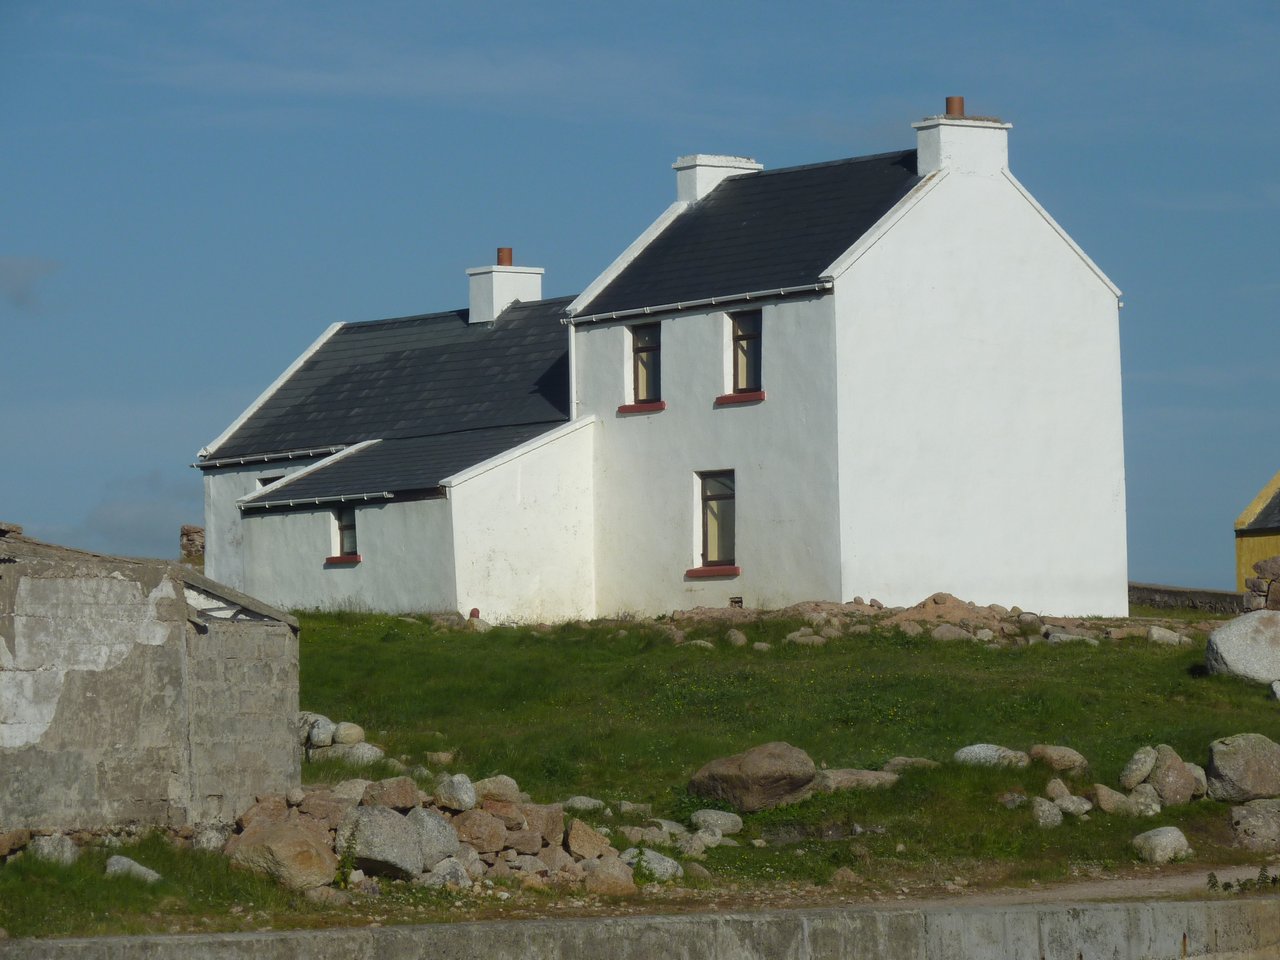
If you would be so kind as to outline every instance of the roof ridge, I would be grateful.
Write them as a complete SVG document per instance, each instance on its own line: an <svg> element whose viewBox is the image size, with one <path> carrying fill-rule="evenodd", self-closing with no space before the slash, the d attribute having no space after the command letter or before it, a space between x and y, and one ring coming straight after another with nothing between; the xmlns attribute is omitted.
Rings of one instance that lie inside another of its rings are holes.
<svg viewBox="0 0 1280 960"><path fill-rule="evenodd" d="M728 180L733 180L763 177L776 174L781 174L821 168L883 159L891 157L899 157L917 153L916 148L908 148L900 150L890 151L873 154L778 168L767 169L739 174L724 178Z"/></svg>
<svg viewBox="0 0 1280 960"><path fill-rule="evenodd" d="M390 324L415 321L425 321L455 318L464 319L469 315L469 309L464 307L453 310L447 310L428 313L359 321L346 321L339 326L343 329L354 327L366 328L382 324ZM573 302L577 294L567 296L543 298L535 301L515 301L512 305L530 306L538 304L554 305L559 302Z"/></svg>

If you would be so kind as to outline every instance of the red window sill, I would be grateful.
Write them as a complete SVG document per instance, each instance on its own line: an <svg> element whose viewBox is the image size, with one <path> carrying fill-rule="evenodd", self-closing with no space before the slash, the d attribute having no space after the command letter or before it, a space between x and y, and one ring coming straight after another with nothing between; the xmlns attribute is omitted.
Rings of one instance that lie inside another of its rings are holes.
<svg viewBox="0 0 1280 960"><path fill-rule="evenodd" d="M643 413L660 412L666 409L666 401L655 401L620 405L617 409L617 413L622 415Z"/></svg>
<svg viewBox="0 0 1280 960"><path fill-rule="evenodd" d="M693 579L712 578L722 578L735 577L741 575L741 567L734 565L718 565L714 566L704 566L687 569L684 577Z"/></svg>
<svg viewBox="0 0 1280 960"><path fill-rule="evenodd" d="M354 565L360 563L362 559L361 555L357 554L351 555L343 555L327 557L325 560L325 565Z"/></svg>
<svg viewBox="0 0 1280 960"><path fill-rule="evenodd" d="M715 407L760 402L766 400L766 394L764 390L739 392L718 396L714 403Z"/></svg>

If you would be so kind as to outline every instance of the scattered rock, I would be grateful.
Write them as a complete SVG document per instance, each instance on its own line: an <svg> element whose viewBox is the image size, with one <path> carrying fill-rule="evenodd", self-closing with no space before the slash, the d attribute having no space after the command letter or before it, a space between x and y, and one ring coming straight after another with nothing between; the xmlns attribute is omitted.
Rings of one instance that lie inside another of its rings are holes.
<svg viewBox="0 0 1280 960"><path fill-rule="evenodd" d="M1216 800L1237 803L1258 799L1280 797L1280 746L1261 734L1245 733L1217 740L1210 744L1210 760L1206 771L1209 795Z"/></svg>
<svg viewBox="0 0 1280 960"><path fill-rule="evenodd" d="M336 745L349 745L364 742L365 738L365 733L362 727L352 722L343 721L336 724L332 733L332 743Z"/></svg>
<svg viewBox="0 0 1280 960"><path fill-rule="evenodd" d="M1008 810L1016 809L1026 804L1028 799L1025 793L1014 791L1008 791L1001 794L997 797L997 801Z"/></svg>
<svg viewBox="0 0 1280 960"><path fill-rule="evenodd" d="M934 628L931 632L932 639L940 641L970 641L975 638L970 632L952 624L947 623L943 623Z"/></svg>
<svg viewBox="0 0 1280 960"><path fill-rule="evenodd" d="M620 859L625 863L634 868L639 864L658 882L665 882L683 877L684 871L676 860L648 848L630 848L621 854Z"/></svg>
<svg viewBox="0 0 1280 960"><path fill-rule="evenodd" d="M1195 781L1195 786L1192 796L1193 799L1198 799L1207 795L1207 775L1205 769L1198 765L1184 761L1186 767Z"/></svg>
<svg viewBox="0 0 1280 960"><path fill-rule="evenodd" d="M360 803L366 806L381 806L403 811L407 811L419 805L418 786L412 778L403 776L370 783L366 788Z"/></svg>
<svg viewBox="0 0 1280 960"><path fill-rule="evenodd" d="M1055 802L1060 799L1072 796L1070 789L1064 783L1061 779L1055 777L1046 783L1045 792L1045 796L1050 800Z"/></svg>
<svg viewBox="0 0 1280 960"><path fill-rule="evenodd" d="M1182 805L1190 802L1195 792L1197 784L1194 776L1173 748L1165 744L1156 746L1157 759L1147 780L1155 789L1164 807Z"/></svg>
<svg viewBox="0 0 1280 960"><path fill-rule="evenodd" d="M231 862L271 877L283 885L296 890L305 890L329 884L334 878L338 863L328 830L316 822L305 818L280 822L258 820L237 838L230 856ZM370 808L382 810L390 816L400 819L398 815L384 808Z"/></svg>
<svg viewBox="0 0 1280 960"><path fill-rule="evenodd" d="M713 643L704 639L695 639L684 643L683 646L701 649L714 650L715 648Z"/></svg>
<svg viewBox="0 0 1280 960"><path fill-rule="evenodd" d="M802 796L813 780L817 771L812 759L802 750L783 742L773 742L752 748L742 753L711 761L695 773L689 784L689 790L696 795L722 800L741 812L753 812L772 808Z"/></svg>
<svg viewBox="0 0 1280 960"><path fill-rule="evenodd" d="M699 863L694 862L684 866L686 880L691 879L699 881L707 881L711 880L712 876L710 872L706 867Z"/></svg>
<svg viewBox="0 0 1280 960"><path fill-rule="evenodd" d="M807 646L824 646L828 643L828 639L820 635L815 635L811 629L807 628L802 628L801 630L790 633L784 638L783 643Z"/></svg>
<svg viewBox="0 0 1280 960"><path fill-rule="evenodd" d="M197 825L193 830L192 845L194 849L206 852L220 852L235 829L232 824L218 822L212 822Z"/></svg>
<svg viewBox="0 0 1280 960"><path fill-rule="evenodd" d="M424 869L430 869L444 859L458 854L461 844L457 830L436 811L419 807L410 811L405 819L417 831Z"/></svg>
<svg viewBox="0 0 1280 960"><path fill-rule="evenodd" d="M34 858L65 866L69 866L75 863L79 856L79 849L71 838L65 835L54 835L52 836L35 836L31 838L26 847L27 854Z"/></svg>
<svg viewBox="0 0 1280 960"><path fill-rule="evenodd" d="M966 746L957 750L953 757L955 762L971 766L1001 766L1021 768L1028 766L1031 758L1025 753L994 744L979 743Z"/></svg>
<svg viewBox="0 0 1280 960"><path fill-rule="evenodd" d="M138 863L132 859L119 855L114 855L108 858L105 869L105 875L109 877L118 876L129 876L150 884L158 882L162 879L159 873ZM332 872L325 881L326 882L332 879Z"/></svg>
<svg viewBox="0 0 1280 960"><path fill-rule="evenodd" d="M589 860L601 857L612 851L608 838L580 820L575 819L570 822L566 833L565 844L568 851L576 860Z"/></svg>
<svg viewBox="0 0 1280 960"><path fill-rule="evenodd" d="M1168 826L1148 831L1133 838L1132 844L1137 851L1141 859L1148 863L1161 864L1188 858L1192 855L1192 851L1182 831L1176 827Z"/></svg>
<svg viewBox="0 0 1280 960"><path fill-rule="evenodd" d="M424 760L428 765L440 767L450 767L455 761L455 753L451 751L436 751L424 753Z"/></svg>
<svg viewBox="0 0 1280 960"><path fill-rule="evenodd" d="M1259 799L1231 808L1231 823L1236 844L1251 850L1262 852L1280 852L1280 799Z"/></svg>
<svg viewBox="0 0 1280 960"><path fill-rule="evenodd" d="M367 787L372 781L365 779L354 778L341 782L329 789L329 793L338 800L349 801L353 804L358 803L362 798Z"/></svg>
<svg viewBox="0 0 1280 960"><path fill-rule="evenodd" d="M652 814L652 805L648 803L638 803L622 800L619 805L620 815L628 816L650 817Z"/></svg>
<svg viewBox="0 0 1280 960"><path fill-rule="evenodd" d="M429 871L415 879L415 883L429 887L460 889L469 887L471 883L471 877L465 865L458 859L454 857L447 857L440 861Z"/></svg>
<svg viewBox="0 0 1280 960"><path fill-rule="evenodd" d="M1053 803L1041 797L1034 797L1031 801L1031 812L1035 824L1042 829L1050 829L1060 826L1063 821L1063 811Z"/></svg>
<svg viewBox="0 0 1280 960"><path fill-rule="evenodd" d="M1206 650L1206 666L1210 673L1229 674L1268 684L1280 678L1280 611L1260 610L1245 614L1218 627L1210 635Z"/></svg>
<svg viewBox="0 0 1280 960"><path fill-rule="evenodd" d="M1082 817L1094 808L1092 803L1084 797L1068 795L1054 800L1054 804L1063 812L1078 817Z"/></svg>
<svg viewBox="0 0 1280 960"><path fill-rule="evenodd" d="M729 812L711 809L703 809L695 812L690 819L691 823L698 829L715 829L725 836L738 834L743 828L742 818L736 814Z"/></svg>
<svg viewBox="0 0 1280 960"><path fill-rule="evenodd" d="M473 809L477 802L476 792L470 779L465 774L443 775L436 782L434 792L435 800L438 806L455 811L464 812Z"/></svg>
<svg viewBox="0 0 1280 960"><path fill-rule="evenodd" d="M897 783L899 775L891 772L854 769L824 769L818 771L812 783L813 790L828 793L853 790L885 789Z"/></svg>
<svg viewBox="0 0 1280 960"><path fill-rule="evenodd" d="M572 812L585 813L602 811L606 804L601 800L595 798L584 796L574 796L565 801L563 805L564 809Z"/></svg>
<svg viewBox="0 0 1280 960"><path fill-rule="evenodd" d="M1191 644L1190 639L1172 630L1156 625L1151 625L1147 631L1147 638L1150 642L1162 645L1178 646Z"/></svg>
<svg viewBox="0 0 1280 960"><path fill-rule="evenodd" d="M1090 799L1098 809L1107 814L1128 815L1134 815L1133 807L1129 798L1123 794L1103 784L1094 783L1089 791Z"/></svg>
<svg viewBox="0 0 1280 960"><path fill-rule="evenodd" d="M422 843L418 829L406 818L390 808L363 806L352 809L344 819L337 832L335 849L345 851L351 842L356 865L368 874L408 879L423 871Z"/></svg>
<svg viewBox="0 0 1280 960"><path fill-rule="evenodd" d="M606 858L586 861L583 866L584 874L584 888L587 893L603 896L633 896L637 891L633 876L633 867L617 857Z"/></svg>
<svg viewBox="0 0 1280 960"><path fill-rule="evenodd" d="M341 760L354 766L369 766L385 758L385 752L380 748L365 741L347 744L336 743L331 747L313 751L313 755L323 753L323 758Z"/></svg>
<svg viewBox="0 0 1280 960"><path fill-rule="evenodd" d="M1030 760L1046 764L1050 769L1064 773L1070 776L1082 775L1088 767L1088 761L1082 754L1070 747L1057 745L1038 744L1033 746L1029 752Z"/></svg>
<svg viewBox="0 0 1280 960"><path fill-rule="evenodd" d="M521 831L529 828L527 816L522 809L520 804L494 800L485 800L480 808L500 820L509 831Z"/></svg>
<svg viewBox="0 0 1280 960"><path fill-rule="evenodd" d="M478 801L489 799L517 804L521 799L521 792L517 783L513 778L505 775L499 775L473 782L473 788Z"/></svg>
<svg viewBox="0 0 1280 960"><path fill-rule="evenodd" d="M733 628L726 632L726 641L735 647L741 647L746 645L748 641L746 635L740 630Z"/></svg>
<svg viewBox="0 0 1280 960"><path fill-rule="evenodd" d="M326 747L333 744L336 724L328 718L321 715L315 715L307 735L307 745L314 747Z"/></svg>
<svg viewBox="0 0 1280 960"><path fill-rule="evenodd" d="M900 774L909 769L930 769L940 767L940 763L931 759L920 757L913 757L897 756L892 758L883 765L882 769L887 772Z"/></svg>
<svg viewBox="0 0 1280 960"><path fill-rule="evenodd" d="M916 637L921 635L924 631L922 625L914 621L906 621L898 625L898 629L904 634L909 637Z"/></svg>
<svg viewBox="0 0 1280 960"><path fill-rule="evenodd" d="M752 644L752 650L759 652L767 652L771 650L771 646L768 642L758 641Z"/></svg>
<svg viewBox="0 0 1280 960"><path fill-rule="evenodd" d="M259 796L255 803L249 807L240 815L238 822L241 828L247 830L256 823L284 821L288 815L288 807L284 796L277 794Z"/></svg>
<svg viewBox="0 0 1280 960"><path fill-rule="evenodd" d="M24 829L19 829L0 833L0 858L7 857L12 853L25 847L31 839L31 831Z"/></svg>
<svg viewBox="0 0 1280 960"><path fill-rule="evenodd" d="M565 832L564 809L560 804L545 805L526 803L519 806L526 819L528 829L538 830L547 844L558 847L562 844Z"/></svg>
<svg viewBox="0 0 1280 960"><path fill-rule="evenodd" d="M1144 746L1138 749L1127 763L1120 774L1119 781L1122 788L1130 791L1146 780L1154 767L1157 759L1157 753L1154 747Z"/></svg>
<svg viewBox="0 0 1280 960"><path fill-rule="evenodd" d="M315 790L307 794L297 808L300 813L319 822L328 829L336 829L351 808L355 806L358 798L354 800L344 796L340 796L333 790ZM352 781L352 783L364 784L364 790L368 790L368 781Z"/></svg>
<svg viewBox="0 0 1280 960"><path fill-rule="evenodd" d="M499 819L481 809L472 809L458 815L450 822L460 841L470 844L480 854L501 852L507 844L507 830Z"/></svg>
<svg viewBox="0 0 1280 960"><path fill-rule="evenodd" d="M1129 793L1128 798L1134 816L1155 816L1161 812L1161 804L1155 788L1150 783L1140 783Z"/></svg>

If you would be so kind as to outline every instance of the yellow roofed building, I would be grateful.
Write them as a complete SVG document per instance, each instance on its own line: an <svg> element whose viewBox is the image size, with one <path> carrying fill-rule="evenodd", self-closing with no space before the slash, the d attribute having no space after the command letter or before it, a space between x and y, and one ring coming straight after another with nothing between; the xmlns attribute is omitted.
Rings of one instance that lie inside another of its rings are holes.
<svg viewBox="0 0 1280 960"><path fill-rule="evenodd" d="M1260 561L1280 554L1280 471L1264 487L1237 519L1235 524L1237 579L1237 590L1246 590L1245 580L1254 576L1253 565Z"/></svg>

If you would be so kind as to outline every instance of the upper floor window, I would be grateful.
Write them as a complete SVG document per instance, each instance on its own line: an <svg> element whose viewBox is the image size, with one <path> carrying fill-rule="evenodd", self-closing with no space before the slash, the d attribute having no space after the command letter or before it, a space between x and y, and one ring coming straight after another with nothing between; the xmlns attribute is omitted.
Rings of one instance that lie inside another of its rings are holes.
<svg viewBox="0 0 1280 960"><path fill-rule="evenodd" d="M636 326L631 328L633 368L633 402L637 404L655 403L661 400L661 359L660 340L661 326L657 323Z"/></svg>
<svg viewBox="0 0 1280 960"><path fill-rule="evenodd" d="M733 394L752 393L761 391L761 310L732 314Z"/></svg>

